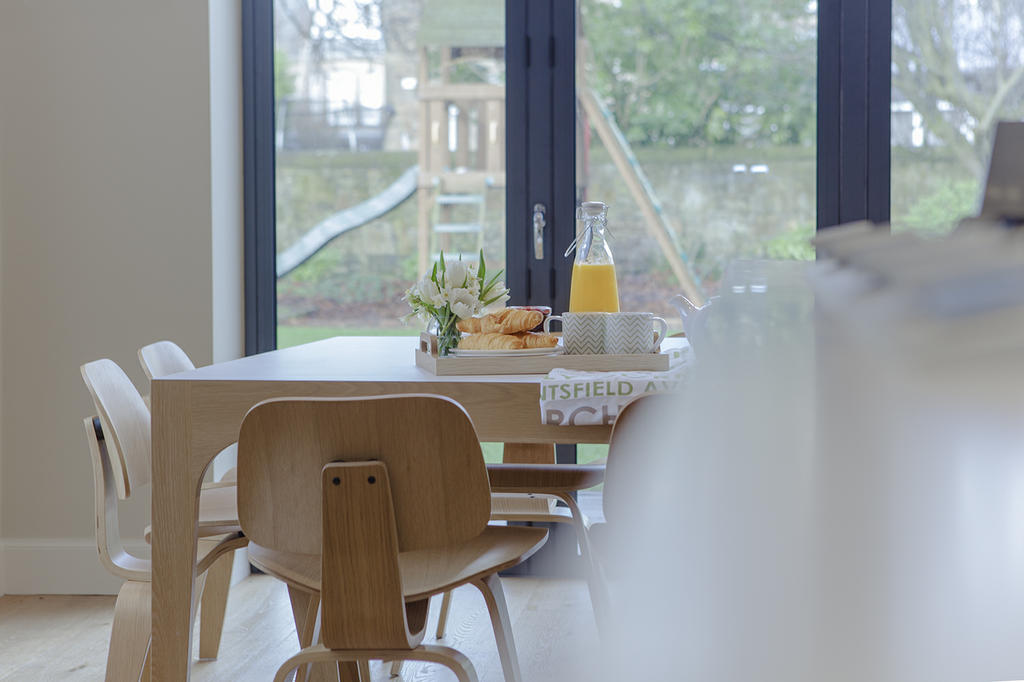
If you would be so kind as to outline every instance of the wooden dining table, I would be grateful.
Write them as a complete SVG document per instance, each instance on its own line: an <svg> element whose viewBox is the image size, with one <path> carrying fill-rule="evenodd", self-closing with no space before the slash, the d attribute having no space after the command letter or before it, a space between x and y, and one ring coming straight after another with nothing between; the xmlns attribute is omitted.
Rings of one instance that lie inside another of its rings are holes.
<svg viewBox="0 0 1024 682"><path fill-rule="evenodd" d="M153 546L151 671L154 682L177 682L189 679L199 490L208 467L216 454L237 440L241 421L250 408L263 400L280 397L352 397L397 394L436 394L454 399L467 409L481 441L506 443L506 461L553 461L553 443L608 443L611 426L555 426L542 424L539 406L539 382L543 375L436 376L415 365L416 337L339 337L235 360L152 380L153 495L152 500Z"/></svg>

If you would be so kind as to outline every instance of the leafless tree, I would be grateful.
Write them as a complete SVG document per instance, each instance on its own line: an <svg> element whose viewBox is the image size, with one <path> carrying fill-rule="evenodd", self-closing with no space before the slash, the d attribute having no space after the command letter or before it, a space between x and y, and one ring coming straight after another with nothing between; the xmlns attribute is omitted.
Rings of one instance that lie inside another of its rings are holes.
<svg viewBox="0 0 1024 682"><path fill-rule="evenodd" d="M981 176L991 146L995 125L1000 118L1024 118L1024 0L900 0L893 7L893 86L921 115L925 129L939 138L972 173Z"/></svg>

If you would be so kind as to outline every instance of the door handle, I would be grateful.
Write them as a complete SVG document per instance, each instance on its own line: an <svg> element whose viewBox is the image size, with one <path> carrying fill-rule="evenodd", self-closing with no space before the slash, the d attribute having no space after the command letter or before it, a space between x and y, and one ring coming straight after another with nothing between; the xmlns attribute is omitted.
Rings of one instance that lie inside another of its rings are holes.
<svg viewBox="0 0 1024 682"><path fill-rule="evenodd" d="M544 229L546 225L545 215L546 211L545 205L541 203L535 203L533 207L533 228L534 256L536 260L543 260L544 256Z"/></svg>

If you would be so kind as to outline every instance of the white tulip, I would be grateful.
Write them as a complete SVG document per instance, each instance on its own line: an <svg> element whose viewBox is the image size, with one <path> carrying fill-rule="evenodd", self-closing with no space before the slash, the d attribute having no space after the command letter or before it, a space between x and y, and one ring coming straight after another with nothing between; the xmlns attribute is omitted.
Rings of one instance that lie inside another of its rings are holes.
<svg viewBox="0 0 1024 682"><path fill-rule="evenodd" d="M469 266L465 261L457 260L452 261L446 261L445 282L446 287L459 288L464 286L469 275Z"/></svg>
<svg viewBox="0 0 1024 682"><path fill-rule="evenodd" d="M466 288L454 288L450 294L449 301L452 307L452 311L461 318L470 317L478 311L480 304L478 297L470 290Z"/></svg>
<svg viewBox="0 0 1024 682"><path fill-rule="evenodd" d="M417 284L420 294L420 298L426 303L435 307L441 307L445 304L447 299L444 292L440 290L436 283L430 280L429 277L425 277Z"/></svg>
<svg viewBox="0 0 1024 682"><path fill-rule="evenodd" d="M474 314L474 308L460 301L451 302L451 310L459 319L466 319L472 317Z"/></svg>

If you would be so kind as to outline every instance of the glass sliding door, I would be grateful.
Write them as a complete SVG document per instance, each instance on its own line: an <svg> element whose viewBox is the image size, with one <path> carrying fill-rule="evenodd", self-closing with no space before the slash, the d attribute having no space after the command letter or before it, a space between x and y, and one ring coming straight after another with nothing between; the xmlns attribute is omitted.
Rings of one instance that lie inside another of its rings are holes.
<svg viewBox="0 0 1024 682"><path fill-rule="evenodd" d="M408 311L402 293L445 252L448 257L476 258L481 248L487 253L489 271L505 265L505 10L502 0L273 0L274 29L277 328L279 348L339 334L417 334L419 327L405 326L398 319Z"/></svg>
<svg viewBox="0 0 1024 682"><path fill-rule="evenodd" d="M952 229L960 218L977 214L997 121L1024 119L1024 3L1018 1L972 0L894 0L892 30L892 229L942 233Z"/></svg>
<svg viewBox="0 0 1024 682"><path fill-rule="evenodd" d="M668 300L681 292L698 302L716 294L726 264L736 258L814 258L808 241L816 227L816 84L817 4L804 0L759 0L700 2L689 0L580 0L577 36L577 126L576 183L577 201L598 200L609 204L608 221L616 265L621 309L651 311L669 320L671 332L681 330L681 321ZM578 461L586 463L606 455L607 446L579 446ZM585 493L580 501L590 509L597 507Z"/></svg>
<svg viewBox="0 0 1024 682"><path fill-rule="evenodd" d="M600 200L608 204L622 310L649 310L681 324L667 300L681 291L693 299L716 294L725 265L734 258L813 258L808 241L815 229L816 79L817 5L806 0L759 0L700 2L689 0L579 0L577 145L577 200Z"/></svg>

